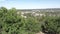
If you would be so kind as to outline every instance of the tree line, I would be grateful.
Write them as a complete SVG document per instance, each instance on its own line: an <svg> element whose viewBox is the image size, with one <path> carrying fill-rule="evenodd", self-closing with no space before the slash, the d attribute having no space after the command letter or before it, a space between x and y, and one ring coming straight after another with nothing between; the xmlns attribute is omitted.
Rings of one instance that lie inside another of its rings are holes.
<svg viewBox="0 0 60 34"><path fill-rule="evenodd" d="M43 32L47 34L60 34L60 17L55 16L57 17L51 16L46 16L44 17L45 16L39 17L35 17L31 16L30 18L30 16L27 18L22 17L21 14L17 14L17 9L13 8L12 9L8 9L4 7L0 7L0 34L35 34L41 31L42 32Z"/></svg>

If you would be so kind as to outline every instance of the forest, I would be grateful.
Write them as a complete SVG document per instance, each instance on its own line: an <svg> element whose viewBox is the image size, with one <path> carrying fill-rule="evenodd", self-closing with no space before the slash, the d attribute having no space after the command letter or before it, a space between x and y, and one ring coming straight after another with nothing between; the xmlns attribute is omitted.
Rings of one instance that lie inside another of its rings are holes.
<svg viewBox="0 0 60 34"><path fill-rule="evenodd" d="M21 13L17 14L17 9L15 8L8 9L4 7L0 7L0 34L35 34L39 32L42 32L46 34L60 34L60 16L58 16L56 15L56 16L49 16L48 14L47 16L39 16L39 17L31 16L31 14L27 14L28 17L27 18L25 18L21 16ZM48 12L46 13L47 14ZM59 12L57 13L58 14ZM20 11L20 12L22 12ZM52 13L52 12L51 12Z"/></svg>

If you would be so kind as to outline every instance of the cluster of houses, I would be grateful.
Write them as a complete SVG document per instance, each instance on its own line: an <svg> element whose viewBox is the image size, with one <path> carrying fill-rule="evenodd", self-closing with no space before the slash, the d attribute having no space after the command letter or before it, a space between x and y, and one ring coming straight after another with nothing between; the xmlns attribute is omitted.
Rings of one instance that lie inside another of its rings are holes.
<svg viewBox="0 0 60 34"><path fill-rule="evenodd" d="M28 16L29 12L32 16L47 16L45 15L52 16L56 16L56 12L58 15L58 13L53 10L21 10L16 13L20 14L21 12L21 16L26 18L28 17L24 14L27 14ZM58 16L60 15L60 12L59 15ZM59 12L59 11L58 10L58 12Z"/></svg>
<svg viewBox="0 0 60 34"><path fill-rule="evenodd" d="M29 14L29 13L33 16L45 16L45 14L39 13L36 12L38 11L24 11L26 12L22 11L20 12L21 14L21 16L26 18L28 17L24 14ZM17 13L19 14L19 10ZM39 10L38 12L40 12Z"/></svg>

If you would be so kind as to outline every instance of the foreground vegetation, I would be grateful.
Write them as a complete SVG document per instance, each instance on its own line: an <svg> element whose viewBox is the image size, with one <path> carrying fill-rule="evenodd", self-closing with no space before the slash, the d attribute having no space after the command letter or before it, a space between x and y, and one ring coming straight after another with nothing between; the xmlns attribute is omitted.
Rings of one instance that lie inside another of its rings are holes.
<svg viewBox="0 0 60 34"><path fill-rule="evenodd" d="M17 14L17 10L15 8L9 9L9 10L3 7L1 7L0 10L0 34L35 34L41 31L42 32L43 32L47 34L60 34L60 17L54 16L46 16L44 17L45 16L39 17L30 16L26 18L22 17L21 14Z"/></svg>

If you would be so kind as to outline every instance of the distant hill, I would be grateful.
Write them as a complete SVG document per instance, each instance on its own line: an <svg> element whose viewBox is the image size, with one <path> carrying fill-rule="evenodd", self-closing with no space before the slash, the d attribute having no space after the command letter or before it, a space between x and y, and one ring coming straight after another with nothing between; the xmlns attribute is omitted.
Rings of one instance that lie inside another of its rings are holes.
<svg viewBox="0 0 60 34"><path fill-rule="evenodd" d="M17 9L17 11L43 11L41 12L49 11L53 11L57 12L55 11L60 12L60 8L48 8L46 9Z"/></svg>

